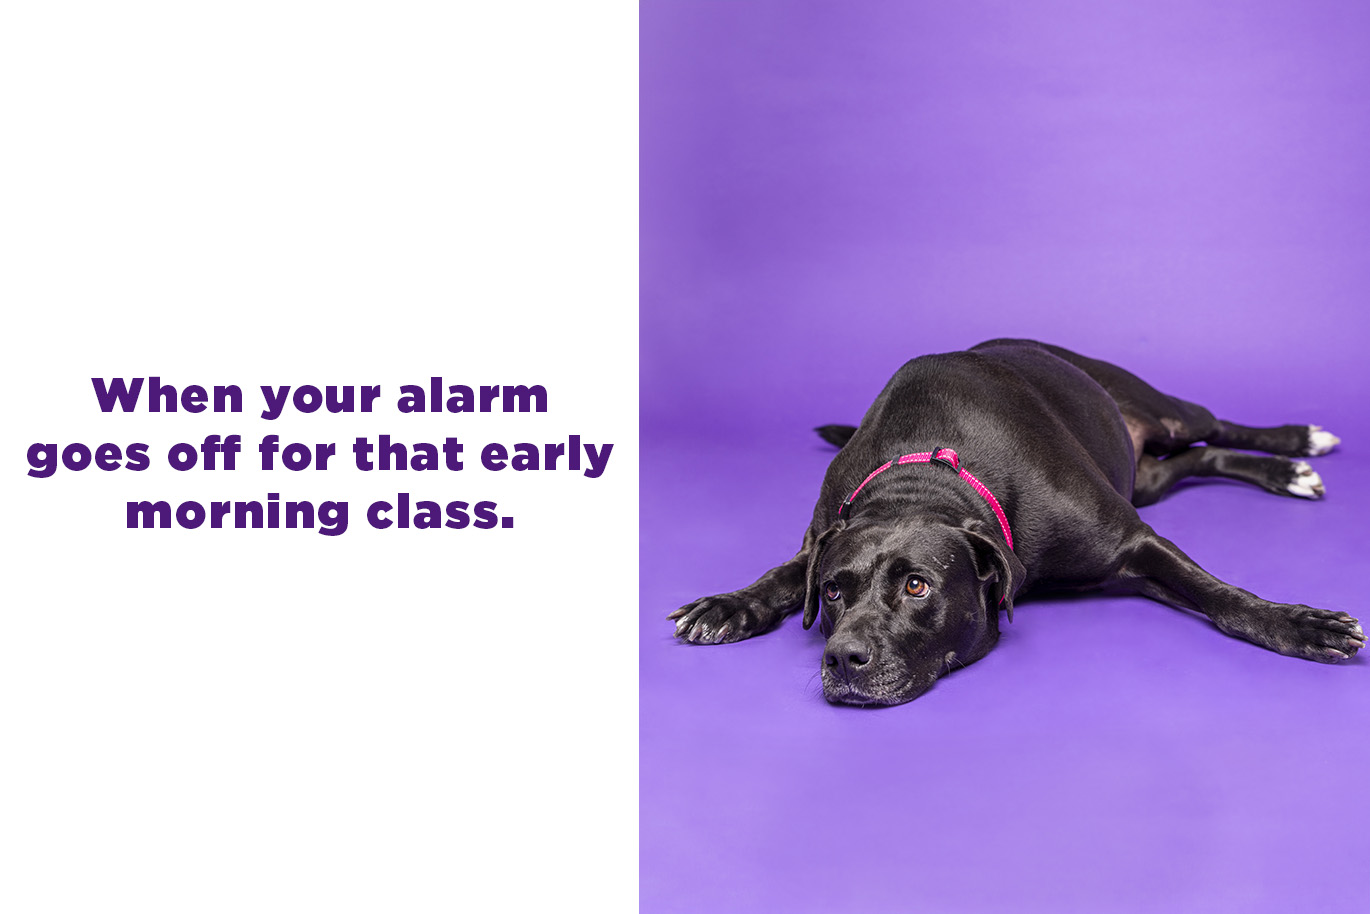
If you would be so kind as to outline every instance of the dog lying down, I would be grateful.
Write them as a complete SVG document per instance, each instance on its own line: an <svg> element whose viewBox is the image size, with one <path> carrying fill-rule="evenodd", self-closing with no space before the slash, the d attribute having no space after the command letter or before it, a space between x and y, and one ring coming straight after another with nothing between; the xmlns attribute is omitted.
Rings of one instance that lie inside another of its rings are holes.
<svg viewBox="0 0 1370 914"><path fill-rule="evenodd" d="M1186 476L1222 476L1251 483L1277 494L1316 499L1323 496L1323 481L1301 457L1326 454L1340 440L1317 426L1248 427L1215 419L1207 409L1161 393L1119 367L1036 341L1003 339L983 343L966 352L922 356L903 365L856 426L825 426L817 431L840 448L825 476L814 514L797 555L739 591L701 598L671 613L677 638L693 644L720 644L762 634L802 607L805 629L817 619L827 640L820 677L828 702L889 706L918 698L943 674L985 656L998 640L1000 609L1011 619L1014 599L1035 590L1107 587L1137 592L1171 605L1204 613L1221 630L1283 654L1329 663L1349 660L1366 642L1360 623L1348 614L1264 600L1213 577L1139 518L1136 508L1153 503ZM1264 451L1277 457L1241 453L1230 448Z"/></svg>

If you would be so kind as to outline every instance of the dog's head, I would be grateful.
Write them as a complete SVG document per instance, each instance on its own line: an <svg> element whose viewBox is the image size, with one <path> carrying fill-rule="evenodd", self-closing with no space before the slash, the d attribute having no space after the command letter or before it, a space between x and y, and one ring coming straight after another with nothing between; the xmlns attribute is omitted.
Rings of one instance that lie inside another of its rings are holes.
<svg viewBox="0 0 1370 914"><path fill-rule="evenodd" d="M825 697L829 702L863 705L892 705L910 701L929 689L940 675L984 656L999 639L998 609L1007 608L1011 620L1013 595L1023 580L1024 568L1004 542L979 521L956 523L930 517L892 519L873 517L835 525L819 537L809 555L804 623L806 629L819 617L827 642L821 673Z"/></svg>

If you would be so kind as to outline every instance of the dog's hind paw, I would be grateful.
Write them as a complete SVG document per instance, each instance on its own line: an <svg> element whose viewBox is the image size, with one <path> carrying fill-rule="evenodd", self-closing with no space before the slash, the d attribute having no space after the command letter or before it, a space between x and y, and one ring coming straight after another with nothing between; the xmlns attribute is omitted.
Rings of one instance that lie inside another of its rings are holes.
<svg viewBox="0 0 1370 914"><path fill-rule="evenodd" d="M777 622L780 616L759 600L742 596L736 592L701 598L671 613L667 618L676 621L675 637L686 642L700 644L715 644L739 641L764 632Z"/></svg>
<svg viewBox="0 0 1370 914"><path fill-rule="evenodd" d="M1301 461L1294 461L1291 466L1294 476L1287 486L1287 491L1297 497L1312 499L1322 498L1325 493L1325 487L1319 474L1313 470L1308 463Z"/></svg>
<svg viewBox="0 0 1370 914"><path fill-rule="evenodd" d="M1304 456L1322 456L1334 449L1341 441L1339 437L1325 430L1320 425L1310 425L1307 432L1308 442L1304 452Z"/></svg>

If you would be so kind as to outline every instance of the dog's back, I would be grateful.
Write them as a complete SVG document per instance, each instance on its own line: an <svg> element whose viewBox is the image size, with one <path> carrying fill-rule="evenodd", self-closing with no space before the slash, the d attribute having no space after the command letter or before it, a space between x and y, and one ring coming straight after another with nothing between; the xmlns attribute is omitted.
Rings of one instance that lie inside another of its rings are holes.
<svg viewBox="0 0 1370 914"><path fill-rule="evenodd" d="M904 364L880 393L854 432L845 426L825 426L818 430L821 436L843 448L828 471L834 493L858 484L870 468L896 454L940 445L955 448L968 460L999 467L1051 465L1053 453L1094 467L1112 490L1128 497L1132 489L1134 458L1126 424L1112 396L1086 372L1034 341L996 339L966 351L919 357Z"/></svg>

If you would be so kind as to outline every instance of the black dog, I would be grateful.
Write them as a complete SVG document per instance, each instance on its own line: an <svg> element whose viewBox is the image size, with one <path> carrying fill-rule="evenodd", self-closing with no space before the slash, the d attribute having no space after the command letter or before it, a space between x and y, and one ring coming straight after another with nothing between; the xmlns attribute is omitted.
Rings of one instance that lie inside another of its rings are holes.
<svg viewBox="0 0 1370 914"><path fill-rule="evenodd" d="M1233 447L1299 457L1326 454L1339 440L1317 426L1247 427L1215 419L1207 409L1160 393L1116 366L1031 340L994 340L964 352L925 356L904 364L875 401L857 428L829 425L817 431L841 449L829 467L799 554L740 591L699 599L672 613L678 639L703 644L731 642L763 633L803 606L805 629L819 618L827 641L822 670L823 691L830 702L890 705L915 699L951 668L982 658L998 641L1000 608L1012 619L1013 599L1034 589L1118 587L1205 614L1223 631L1284 654L1328 663L1349 660L1366 642L1358 621L1346 614L1266 601L1211 576L1139 518L1135 507L1153 503L1185 476L1222 476L1250 482L1277 494L1319 499L1324 485L1305 461L1237 453Z"/></svg>

